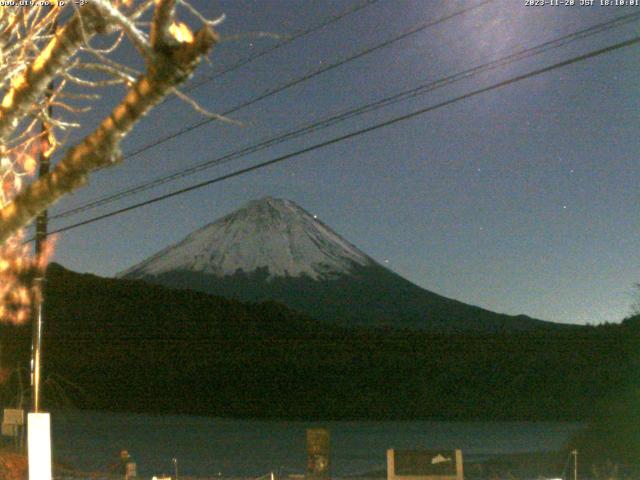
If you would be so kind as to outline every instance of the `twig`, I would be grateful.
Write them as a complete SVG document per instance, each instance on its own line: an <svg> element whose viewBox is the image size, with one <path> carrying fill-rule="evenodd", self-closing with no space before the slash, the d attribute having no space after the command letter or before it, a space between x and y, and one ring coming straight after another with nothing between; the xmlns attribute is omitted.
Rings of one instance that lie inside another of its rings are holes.
<svg viewBox="0 0 640 480"><path fill-rule="evenodd" d="M188 104L196 111L201 114L210 118L213 118L223 122L239 126L243 126L242 122L237 121L223 115L208 111L200 105L193 99L187 95L177 89L173 89L172 93L176 95L180 99Z"/></svg>

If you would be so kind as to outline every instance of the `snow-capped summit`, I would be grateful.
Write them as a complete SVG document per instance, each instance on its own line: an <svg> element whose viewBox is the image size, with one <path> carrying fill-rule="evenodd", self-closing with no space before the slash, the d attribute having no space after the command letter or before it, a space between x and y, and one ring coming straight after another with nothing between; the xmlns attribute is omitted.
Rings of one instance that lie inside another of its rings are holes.
<svg viewBox="0 0 640 480"><path fill-rule="evenodd" d="M270 197L266 197L248 203L236 211L192 233L180 242L161 251L150 258L118 275L133 278L155 276L174 271L186 271L219 276L233 275L239 272L250 273L263 269L267 270L270 277L297 277L305 275L313 279L327 278L337 274L349 273L354 266L364 266L376 264L373 260L344 239L323 223L292 201Z"/></svg>

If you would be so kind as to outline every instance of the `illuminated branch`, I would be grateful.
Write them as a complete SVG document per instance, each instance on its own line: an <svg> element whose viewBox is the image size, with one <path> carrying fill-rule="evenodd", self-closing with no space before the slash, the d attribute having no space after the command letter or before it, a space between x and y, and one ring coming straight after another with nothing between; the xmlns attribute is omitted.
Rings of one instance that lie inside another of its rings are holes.
<svg viewBox="0 0 640 480"><path fill-rule="evenodd" d="M59 29L49 43L35 59L29 67L12 79L11 84L0 105L0 142L6 143L8 137L17 126L20 120L31 110L33 106L43 95L49 83L65 66L70 59L77 51L84 40L84 35L91 35L106 27L100 15L95 14L94 3L87 5L86 11L88 14L83 20L78 13L63 27ZM85 31L83 36L83 22Z"/></svg>
<svg viewBox="0 0 640 480"><path fill-rule="evenodd" d="M135 25L133 20L144 12L143 8L134 11L130 19L126 16L108 0L90 0L64 26L58 30L45 47L25 69L21 64L25 58L24 54L20 56L19 72L12 78L10 86L0 104L0 143L5 143L22 118L29 113L34 104L40 100L51 80L64 71L72 57L84 46L88 47L88 42L96 33L106 33L119 28L129 37L134 45L146 55L151 51L146 37ZM5 42L24 16L21 12L14 17L0 36L0 40ZM46 22L57 15L57 9L61 8L56 6L53 10L28 31L30 36L43 29ZM163 10L166 3L173 5L173 1L158 1L156 9ZM22 48L33 48L33 42L27 41L22 42ZM173 6L169 11L173 13ZM143 6L148 5L147 1Z"/></svg>
<svg viewBox="0 0 640 480"><path fill-rule="evenodd" d="M175 0L158 0L151 30L151 59L148 63L146 74L134 83L122 101L101 123L94 132L68 151L51 173L33 182L16 196L12 202L0 210L0 243L4 242L14 233L26 225L38 214L64 195L86 183L88 174L92 171L112 165L121 160L120 142L144 115L190 76L203 56L207 54L217 39L217 35L207 26L193 35L184 24L176 24L174 20ZM58 53L57 60L51 60L51 52L41 61L52 69L69 59L69 54ZM77 42L80 34L78 25L72 34L65 29L65 42ZM68 52L67 44L59 40L60 32L52 43L60 46L60 50ZM3 124L0 116L0 133ZM34 95L26 92L21 95Z"/></svg>

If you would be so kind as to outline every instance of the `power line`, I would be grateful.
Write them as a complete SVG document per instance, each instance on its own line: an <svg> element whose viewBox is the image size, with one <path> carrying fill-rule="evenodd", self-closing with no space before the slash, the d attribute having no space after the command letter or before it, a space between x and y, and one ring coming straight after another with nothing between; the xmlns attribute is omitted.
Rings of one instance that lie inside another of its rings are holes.
<svg viewBox="0 0 640 480"><path fill-rule="evenodd" d="M227 68L192 83L180 90L185 92L189 92L205 84L240 68L276 50L312 33L322 29L352 14L362 10L378 2L380 0L365 0L365 1L338 14L330 17L324 21L307 29L298 32L290 36L270 47L237 62ZM170 96L164 98L161 104L165 103L176 97ZM132 152L123 158L128 158L135 155L140 152Z"/></svg>
<svg viewBox="0 0 640 480"><path fill-rule="evenodd" d="M495 2L497 0L484 0L474 5L429 22L420 24L397 36L368 48L348 57L314 71L277 87L244 102L221 113L220 116L227 116L251 105L313 78L327 72L358 59L367 55L429 28L479 8L489 3ZM219 119L217 118L208 118L199 122L193 124L173 133L160 138L126 154L123 158L128 159L165 142L173 139Z"/></svg>
<svg viewBox="0 0 640 480"><path fill-rule="evenodd" d="M115 201L147 190L166 183L245 156L292 139L323 129L359 115L365 114L383 107L421 95L451 84L514 62L525 59L588 37L619 26L638 20L640 16L640 12L617 17L607 22L601 23L521 51L516 52L498 59L419 86L362 106L333 115L291 131L276 136L217 158L200 163L188 168L179 170L138 185L109 195L62 212L51 217L51 219L65 218Z"/></svg>
<svg viewBox="0 0 640 480"><path fill-rule="evenodd" d="M625 41L542 68L484 87L443 102L411 112L354 132L327 140L282 156L202 182L123 208L70 225L58 229L51 232L53 234L63 232L136 209L216 183L248 173L325 147L413 118L472 97L560 68L639 43L640 36Z"/></svg>
<svg viewBox="0 0 640 480"><path fill-rule="evenodd" d="M220 71L192 83L182 90L186 92L191 91L205 84L240 68L280 48L293 42L298 39L317 31L348 16L376 3L379 0L366 0L366 1L329 18L325 21L309 28L301 31L292 35L270 47L265 49L237 62L231 66Z"/></svg>
<svg viewBox="0 0 640 480"><path fill-rule="evenodd" d="M220 71L199 80L195 81L180 90L184 92L189 92L203 85L238 69L262 57L299 39L324 28L350 15L366 8L378 2L380 0L365 0L365 1L328 18L324 21L318 24L297 32L272 46L267 48L247 57ZM164 98L160 104L164 104L177 97L171 96ZM141 152L131 152L123 158L129 158Z"/></svg>

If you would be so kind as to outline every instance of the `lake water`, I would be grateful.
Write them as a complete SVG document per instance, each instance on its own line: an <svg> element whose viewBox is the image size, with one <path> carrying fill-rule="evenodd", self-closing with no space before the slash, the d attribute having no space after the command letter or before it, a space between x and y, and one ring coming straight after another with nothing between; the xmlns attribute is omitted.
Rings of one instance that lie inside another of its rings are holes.
<svg viewBox="0 0 640 480"><path fill-rule="evenodd" d="M138 465L138 475L147 476L173 473L172 458L178 458L180 475L207 476L212 475L258 477L271 471L283 474L304 472L306 463L305 430L309 427L327 427L331 430L332 471L337 477L385 469L387 448L461 448L466 459L504 453L557 450L562 447L572 433L582 426L578 423L540 422L454 422L432 421L386 422L306 422L239 420L189 416L162 416L66 411L52 413L52 437L55 460L66 462L84 471L104 470L111 464L116 463L120 450L127 449Z"/></svg>

